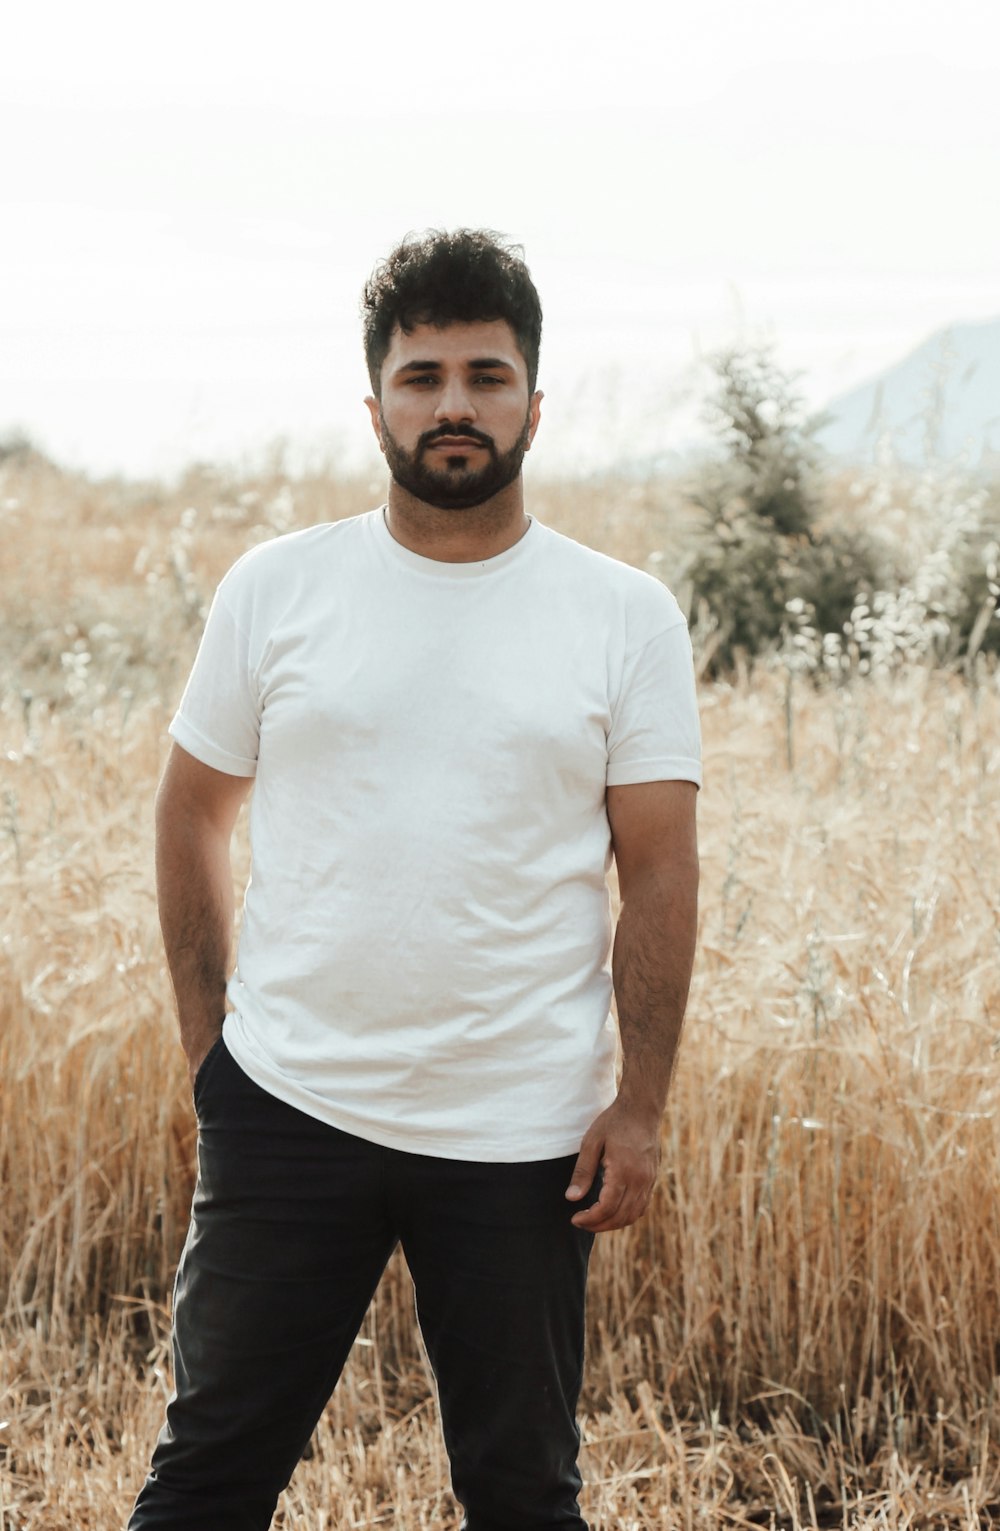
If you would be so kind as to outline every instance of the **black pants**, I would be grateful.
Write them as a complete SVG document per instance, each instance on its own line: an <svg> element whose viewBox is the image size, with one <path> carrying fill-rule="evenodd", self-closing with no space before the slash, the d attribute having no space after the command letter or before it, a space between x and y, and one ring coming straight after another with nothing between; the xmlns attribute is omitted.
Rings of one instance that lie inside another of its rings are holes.
<svg viewBox="0 0 1000 1531"><path fill-rule="evenodd" d="M246 1077L220 1039L198 1074L195 1093L199 1121L198 1182L173 1298L175 1391L129 1531L264 1531L342 1370L381 1274L397 1242L401 1243L414 1282L420 1326L436 1378L454 1491L464 1508L467 1531L587 1531L578 1506L576 1405L581 1381L586 1271L593 1236L573 1227L564 1194L574 1159L502 1164L446 1160L383 1148L323 1124L270 1095Z"/></svg>

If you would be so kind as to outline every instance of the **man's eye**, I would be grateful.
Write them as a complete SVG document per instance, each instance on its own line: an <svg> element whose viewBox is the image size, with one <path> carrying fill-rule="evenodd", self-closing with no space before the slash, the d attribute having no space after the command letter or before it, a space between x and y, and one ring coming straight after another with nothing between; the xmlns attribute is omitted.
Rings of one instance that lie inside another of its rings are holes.
<svg viewBox="0 0 1000 1531"><path fill-rule="evenodd" d="M436 378L432 375L418 375L409 379L410 384L424 384L436 382Z"/></svg>
<svg viewBox="0 0 1000 1531"><path fill-rule="evenodd" d="M499 386L503 380L497 376L489 375L481 375L474 380L478 383L483 383L497 385Z"/></svg>

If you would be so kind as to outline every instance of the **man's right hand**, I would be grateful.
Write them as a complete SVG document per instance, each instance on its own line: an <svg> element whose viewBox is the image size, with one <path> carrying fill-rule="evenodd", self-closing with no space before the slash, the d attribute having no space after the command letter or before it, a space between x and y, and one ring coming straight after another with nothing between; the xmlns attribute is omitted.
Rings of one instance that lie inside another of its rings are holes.
<svg viewBox="0 0 1000 1531"><path fill-rule="evenodd" d="M200 1046L195 1052L187 1054L188 1071L191 1090L193 1094L196 1079L202 1065L222 1033L222 1029L220 1025L209 1037L206 1045Z"/></svg>

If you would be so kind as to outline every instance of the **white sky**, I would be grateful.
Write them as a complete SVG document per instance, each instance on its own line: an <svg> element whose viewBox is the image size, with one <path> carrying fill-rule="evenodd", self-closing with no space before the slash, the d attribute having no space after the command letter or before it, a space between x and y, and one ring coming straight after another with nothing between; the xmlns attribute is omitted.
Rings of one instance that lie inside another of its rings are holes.
<svg viewBox="0 0 1000 1531"><path fill-rule="evenodd" d="M279 431L356 456L368 451L356 299L369 268L407 229L464 224L494 226L523 244L545 306L543 430L532 459L551 466L680 445L691 418L685 370L698 353L746 331L774 335L782 364L807 370L801 384L816 404L898 358L941 324L1000 316L1000 28L981 1L852 0L824 9L776 0L697 0L687 9L591 8L562 0L435 8L388 0L379 6L182 4L156 11L98 0L87 6L41 2L6 17L0 109L0 427L21 423L58 455L99 469L166 470L192 457L251 450Z"/></svg>

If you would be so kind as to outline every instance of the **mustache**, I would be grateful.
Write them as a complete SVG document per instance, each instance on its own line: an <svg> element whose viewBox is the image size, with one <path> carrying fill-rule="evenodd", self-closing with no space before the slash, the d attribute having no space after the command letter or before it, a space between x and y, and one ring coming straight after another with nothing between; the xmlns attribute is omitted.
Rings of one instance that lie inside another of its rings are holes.
<svg viewBox="0 0 1000 1531"><path fill-rule="evenodd" d="M418 451L422 451L426 447L441 439L453 437L461 437L478 442L490 451L495 453L495 444L492 438L485 433L470 426L457 427L446 424L440 427L422 434L418 441Z"/></svg>

